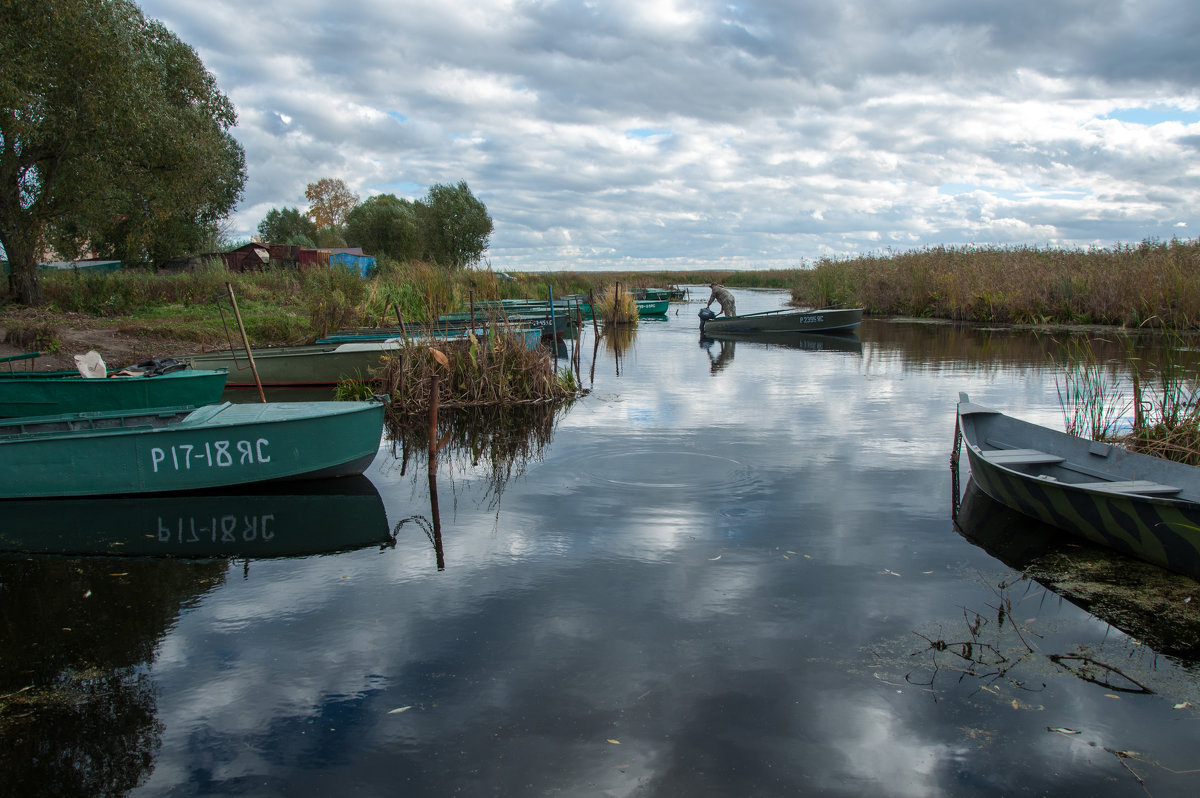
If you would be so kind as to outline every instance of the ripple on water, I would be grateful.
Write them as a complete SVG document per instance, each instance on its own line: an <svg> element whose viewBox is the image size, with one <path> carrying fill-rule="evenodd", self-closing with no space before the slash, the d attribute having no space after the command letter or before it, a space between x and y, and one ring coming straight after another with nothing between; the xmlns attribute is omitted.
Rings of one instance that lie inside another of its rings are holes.
<svg viewBox="0 0 1200 798"><path fill-rule="evenodd" d="M689 451L668 451L646 449L596 455L588 458L582 471L596 480L622 486L689 492L706 492L716 488L730 489L748 486L754 482L753 469L739 461L722 456Z"/></svg>

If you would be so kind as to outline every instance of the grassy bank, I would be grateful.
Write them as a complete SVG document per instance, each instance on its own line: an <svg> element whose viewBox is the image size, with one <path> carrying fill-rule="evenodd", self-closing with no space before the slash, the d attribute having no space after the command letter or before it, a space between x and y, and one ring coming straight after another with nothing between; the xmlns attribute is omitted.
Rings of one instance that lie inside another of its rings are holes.
<svg viewBox="0 0 1200 798"><path fill-rule="evenodd" d="M366 281L345 270L272 269L250 273L230 273L218 262L187 274L160 274L136 270L98 274L63 272L43 276L46 311L27 311L0 294L0 323L11 341L51 349L54 335L45 314L74 314L80 324L94 319L131 336L194 342L197 348L222 345L231 322L225 283L232 283L251 340L258 345L308 342L337 327L393 324L397 309L406 320L427 320L463 307L470 301L583 293L685 284L704 286L713 281L739 287L790 289L797 305L862 304L870 314L933 317L976 322L1191 326L1200 318L1200 242L1174 240L1105 249L1067 250L1031 248L938 248L844 259L822 259L809 268L751 271L561 272L498 274L484 268L449 272L427 263L397 263L381 257L377 274Z"/></svg>
<svg viewBox="0 0 1200 798"><path fill-rule="evenodd" d="M1146 324L1186 328L1200 320L1200 241L1171 240L1105 249L1071 250L1027 248L932 248L910 252L817 262L812 269L799 272L792 292L795 303L814 306L842 303L862 305L869 314L932 317L976 322L1097 324L1135 326Z"/></svg>

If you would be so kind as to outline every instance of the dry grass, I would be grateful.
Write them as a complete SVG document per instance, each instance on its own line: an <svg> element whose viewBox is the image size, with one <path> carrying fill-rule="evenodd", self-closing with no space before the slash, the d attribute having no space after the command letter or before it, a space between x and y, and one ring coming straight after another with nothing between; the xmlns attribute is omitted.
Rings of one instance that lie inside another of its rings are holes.
<svg viewBox="0 0 1200 798"><path fill-rule="evenodd" d="M897 254L875 255L843 260L822 259L811 269L801 273L792 291L795 303L816 306L840 303L862 304L870 314L931 317L980 322L1029 323L1086 323L1132 326L1147 325L1185 327L1200 316L1200 242L1175 240L1164 242L1149 241L1110 249L1072 250L1025 248L965 248L939 247Z"/></svg>
<svg viewBox="0 0 1200 798"><path fill-rule="evenodd" d="M636 301L632 293L625 287L614 284L605 288L595 295L593 307L593 314L596 319L608 325L629 325L636 324L639 316Z"/></svg>
<svg viewBox="0 0 1200 798"><path fill-rule="evenodd" d="M556 372L550 354L542 348L531 350L517 339L498 334L482 339L472 336L468 339L440 342L435 345L412 345L401 348L397 357L387 359L376 375L380 390L391 398L389 415L398 418L427 411L432 399L431 388L434 376L438 377L438 405L445 408L519 405L549 403L571 399L578 395L578 387L572 372Z"/></svg>

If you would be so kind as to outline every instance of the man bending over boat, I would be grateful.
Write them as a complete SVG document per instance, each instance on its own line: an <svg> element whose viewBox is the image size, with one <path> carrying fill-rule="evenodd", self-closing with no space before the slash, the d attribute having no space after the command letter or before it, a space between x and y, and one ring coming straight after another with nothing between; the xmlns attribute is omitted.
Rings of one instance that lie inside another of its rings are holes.
<svg viewBox="0 0 1200 798"><path fill-rule="evenodd" d="M715 282L710 284L711 294L705 307L709 308L714 301L718 302L721 308L721 313L727 317L732 317L736 316L735 302L733 296L726 288Z"/></svg>

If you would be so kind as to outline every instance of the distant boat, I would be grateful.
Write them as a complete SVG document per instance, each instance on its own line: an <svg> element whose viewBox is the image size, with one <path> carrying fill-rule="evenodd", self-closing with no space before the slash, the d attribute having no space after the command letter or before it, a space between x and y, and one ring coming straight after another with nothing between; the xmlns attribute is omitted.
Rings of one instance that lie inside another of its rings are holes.
<svg viewBox="0 0 1200 798"><path fill-rule="evenodd" d="M864 308L828 308L808 311L787 309L782 309L729 317L717 316L706 308L701 311L701 334L710 337L753 335L764 333L800 333L850 331L855 329L861 324Z"/></svg>
<svg viewBox="0 0 1200 798"><path fill-rule="evenodd" d="M94 412L116 410L136 410L151 407L192 405L197 406L218 402L225 387L227 374L224 370L201 370L186 369L154 376L125 376L111 375L106 378L85 378L77 371L48 371L0 372L0 418L51 415L76 412Z"/></svg>
<svg viewBox="0 0 1200 798"><path fill-rule="evenodd" d="M372 369L378 368L382 357L399 356L400 344L385 342L348 342L350 343L262 348L251 349L253 360L263 386L292 387L333 385L348 379L368 379ZM176 357L196 369L224 369L228 371L227 385L243 387L256 385L244 350L222 350L200 354L180 355Z"/></svg>
<svg viewBox="0 0 1200 798"><path fill-rule="evenodd" d="M966 449L973 481L990 497L1014 510L1088 540L1200 579L1200 468L1126 450L1119 446L1088 440L1006 416L1000 412L973 404L963 392L958 405L957 421Z"/></svg>
<svg viewBox="0 0 1200 798"><path fill-rule="evenodd" d="M383 502L375 486L364 476L351 476L339 479L303 480L198 492L136 496L8 500L3 503L4 521L0 526L0 551L39 554L193 557L267 557L308 555L391 543L391 537Z"/></svg>
<svg viewBox="0 0 1200 798"><path fill-rule="evenodd" d="M343 476L362 473L376 455L382 437L383 404L372 402L312 402L245 404L224 403L200 407L157 408L135 411L72 414L0 421L0 498L23 498L135 494L207 489L285 479Z"/></svg>

